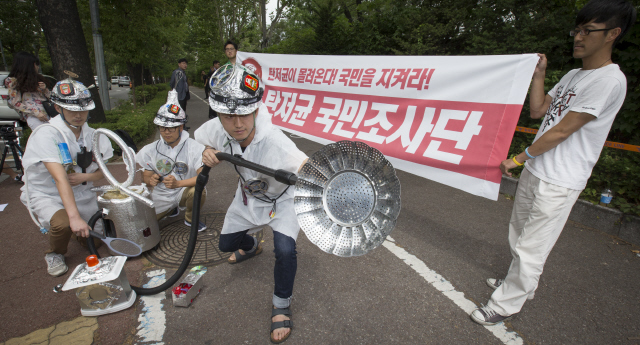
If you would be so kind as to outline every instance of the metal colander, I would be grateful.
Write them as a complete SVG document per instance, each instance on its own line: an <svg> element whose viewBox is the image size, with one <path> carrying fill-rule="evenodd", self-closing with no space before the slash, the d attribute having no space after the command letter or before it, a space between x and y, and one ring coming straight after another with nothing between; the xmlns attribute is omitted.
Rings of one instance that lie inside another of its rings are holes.
<svg viewBox="0 0 640 345"><path fill-rule="evenodd" d="M325 252L344 257L363 255L380 245L393 229L400 211L400 184L394 169L381 152L361 142L341 141L326 146L311 156L299 172L295 192L295 209L299 223L309 240Z"/></svg>

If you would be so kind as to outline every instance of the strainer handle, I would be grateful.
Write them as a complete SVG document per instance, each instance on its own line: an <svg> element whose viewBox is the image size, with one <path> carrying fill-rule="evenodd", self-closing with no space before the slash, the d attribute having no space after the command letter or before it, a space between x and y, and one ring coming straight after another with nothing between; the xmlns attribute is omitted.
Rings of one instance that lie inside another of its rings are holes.
<svg viewBox="0 0 640 345"><path fill-rule="evenodd" d="M218 152L216 155L217 159L222 161L222 160L230 162L232 164L244 167L275 178L279 182L289 185L295 185L297 181L297 177L294 173L284 170L280 169L276 170L251 162L246 160L241 157L222 152Z"/></svg>

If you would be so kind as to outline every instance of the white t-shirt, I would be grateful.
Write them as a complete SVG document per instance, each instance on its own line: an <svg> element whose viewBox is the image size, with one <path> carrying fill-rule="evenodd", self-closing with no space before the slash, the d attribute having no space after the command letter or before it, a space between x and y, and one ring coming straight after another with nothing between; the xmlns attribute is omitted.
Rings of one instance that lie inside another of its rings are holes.
<svg viewBox="0 0 640 345"><path fill-rule="evenodd" d="M275 170L281 169L296 173L307 156L296 147L295 143L271 122L271 115L264 103L259 109L255 125L255 135L253 139L243 152L238 142L232 140L221 124L220 119L216 118L208 121L195 131L194 136L198 142L224 152L232 154L240 154L244 159L267 167ZM276 181L273 177L242 167L238 167L239 172L246 181L257 177L268 182L267 196L273 199L277 198L275 216L271 219L270 214L273 207L272 203L264 202L250 195L246 196L246 206L243 201L242 189L239 184L235 196L227 212L223 226L222 234L234 233L239 231L259 229L264 225L270 225L272 229L290 237L295 240L300 229L294 207L294 186L288 186ZM237 181L228 181L229 184Z"/></svg>
<svg viewBox="0 0 640 345"><path fill-rule="evenodd" d="M608 134L616 115L625 100L627 82L624 75L616 64L611 64L595 70L575 69L566 74L548 93L553 99L544 117L543 122L534 140L538 140L543 134L560 122L569 111L592 114L596 118L585 125L557 146L534 159L526 160L526 168L535 176L546 182L567 188L577 190L584 189L594 166L598 159Z"/></svg>
<svg viewBox="0 0 640 345"><path fill-rule="evenodd" d="M21 201L28 207L26 188L28 188L29 197L32 210L45 228L50 229L49 219L59 210L64 208L55 181L45 166L43 162L63 163L59 150L58 144L66 142L71 156L74 161L83 146L87 147L87 151L93 151L92 142L94 130L85 123L82 127L81 135L77 140L74 134L66 125L59 115L50 120L49 125L41 125L32 134L28 141L22 163L27 175L28 181L22 188ZM86 186L81 184L72 187L77 208L83 219L87 221L98 209L96 193L91 191L94 182L87 182ZM105 162L113 156L113 148L108 137L101 135L99 140L102 157ZM92 173L98 170L98 164L93 161L85 172ZM73 164L73 170L77 173L83 172L79 166ZM57 130L51 126L58 128L64 135Z"/></svg>
<svg viewBox="0 0 640 345"><path fill-rule="evenodd" d="M163 176L172 175L178 180L185 180L197 176L197 171L202 165L202 152L205 150L203 145L190 138L188 132L182 131L180 142L173 148L165 143L162 139L154 142L143 147L136 155L136 162L145 170L153 171ZM163 183L159 183L153 190L151 194L152 200L154 201L156 213L159 214L172 208L177 207L184 191L187 188L182 188L168 189Z"/></svg>

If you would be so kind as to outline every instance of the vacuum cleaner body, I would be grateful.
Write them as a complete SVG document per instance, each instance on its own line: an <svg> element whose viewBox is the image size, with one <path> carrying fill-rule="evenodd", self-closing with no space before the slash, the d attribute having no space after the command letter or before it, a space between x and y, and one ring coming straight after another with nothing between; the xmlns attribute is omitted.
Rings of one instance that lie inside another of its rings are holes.
<svg viewBox="0 0 640 345"><path fill-rule="evenodd" d="M97 200L99 208L103 209L104 219L112 220L115 231L114 237L126 239L136 243L141 247L143 252L151 249L157 245L160 241L160 234L158 222L156 216L155 209L125 194L121 193L118 190L114 189L102 193ZM131 186L130 189L141 194L142 197L148 198L150 194L145 186Z"/></svg>

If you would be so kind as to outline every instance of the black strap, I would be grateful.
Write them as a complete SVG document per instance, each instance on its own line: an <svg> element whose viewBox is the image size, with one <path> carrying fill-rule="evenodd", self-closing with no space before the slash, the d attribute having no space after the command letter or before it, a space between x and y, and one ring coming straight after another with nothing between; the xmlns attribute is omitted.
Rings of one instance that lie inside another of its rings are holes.
<svg viewBox="0 0 640 345"><path fill-rule="evenodd" d="M235 107L229 107L234 109L238 106L244 105L248 105L253 104L259 102L262 98L263 94L260 89L257 96L250 98L245 98L225 97L215 94L209 95L216 101L222 103L231 105L235 102Z"/></svg>
<svg viewBox="0 0 640 345"><path fill-rule="evenodd" d="M271 328L271 332L279 328L287 328L292 329L293 327L293 322L290 320L283 320L285 321L273 322L272 321Z"/></svg>
<svg viewBox="0 0 640 345"><path fill-rule="evenodd" d="M50 98L54 101L63 103L68 104L77 104L83 107L87 106L92 100L92 98L90 97L71 100L63 99L59 97L58 97L54 94L52 94Z"/></svg>
<svg viewBox="0 0 640 345"><path fill-rule="evenodd" d="M272 317L279 315L284 315L290 317L292 316L292 314L289 308L275 308L273 309L272 310Z"/></svg>

